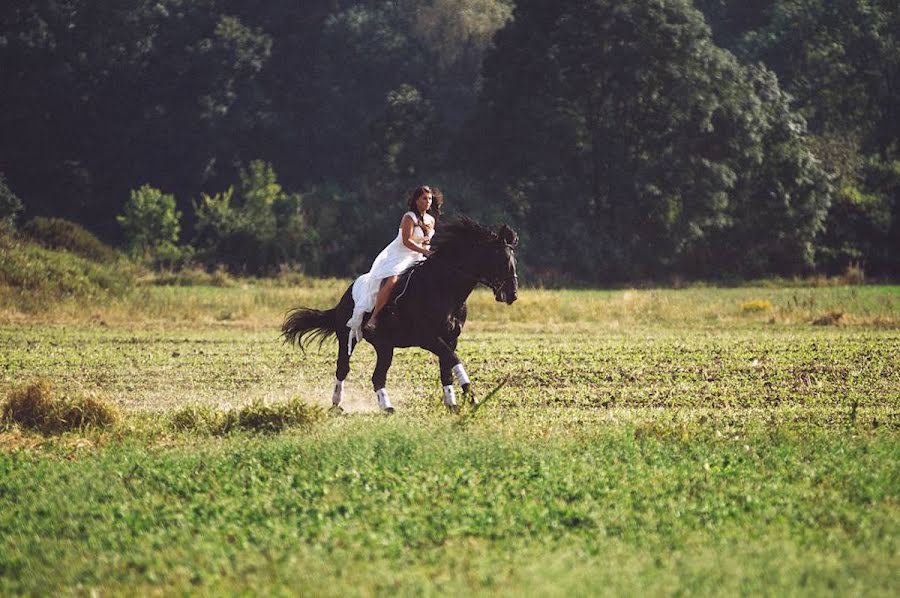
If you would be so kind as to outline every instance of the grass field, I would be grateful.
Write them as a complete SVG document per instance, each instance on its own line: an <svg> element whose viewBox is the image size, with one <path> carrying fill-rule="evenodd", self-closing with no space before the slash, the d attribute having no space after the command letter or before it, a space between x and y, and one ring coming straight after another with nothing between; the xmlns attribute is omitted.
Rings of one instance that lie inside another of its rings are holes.
<svg viewBox="0 0 900 598"><path fill-rule="evenodd" d="M348 385L347 416L327 417L275 434L238 430L224 435L174 424L186 408L223 411L299 398L325 408L329 403L336 345L301 353L280 343L277 330L286 309L296 305L331 306L343 291L346 281L305 281L301 288L260 282L213 288L144 286L109 299L64 301L17 310L15 301L0 301L0 398L28 381L46 380L62 391L98 397L119 409L114 426L46 437L7 422L0 431L0 594L305 593L314 595L439 594L563 595L624 593L897 595L900 583L900 287L761 287L596 291L525 290L511 308L496 304L488 292L476 292L459 352L482 395L507 378L508 383L477 412L453 416L442 411L436 359L421 350L398 351L387 383L399 412L391 418L377 413L369 382L375 354L366 344L355 353Z"/></svg>

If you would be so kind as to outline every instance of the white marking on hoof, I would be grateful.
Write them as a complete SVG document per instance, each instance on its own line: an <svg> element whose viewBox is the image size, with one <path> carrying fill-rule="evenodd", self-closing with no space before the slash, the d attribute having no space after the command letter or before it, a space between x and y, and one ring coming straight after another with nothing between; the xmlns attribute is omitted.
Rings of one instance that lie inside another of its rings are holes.
<svg viewBox="0 0 900 598"><path fill-rule="evenodd" d="M448 408L452 408L457 406L455 391L452 384L443 387L443 402Z"/></svg>
<svg viewBox="0 0 900 598"><path fill-rule="evenodd" d="M463 386L470 384L470 380L461 362L452 368L452 372L456 377L460 385Z"/></svg>
<svg viewBox="0 0 900 598"><path fill-rule="evenodd" d="M394 408L391 403L390 399L385 388L383 388L376 391L376 395L378 403L379 408L383 411L390 413L394 413Z"/></svg>

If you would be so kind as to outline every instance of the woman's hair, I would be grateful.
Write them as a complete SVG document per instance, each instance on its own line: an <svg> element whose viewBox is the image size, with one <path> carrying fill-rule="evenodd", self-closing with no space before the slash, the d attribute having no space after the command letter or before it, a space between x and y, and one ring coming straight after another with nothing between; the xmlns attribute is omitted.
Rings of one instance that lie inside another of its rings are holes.
<svg viewBox="0 0 900 598"><path fill-rule="evenodd" d="M409 197L407 206L416 216L417 223L424 232L428 228L421 218L416 203L418 198L425 193L431 193L433 198L432 205L429 211L434 218L436 226L441 214L441 208L444 200L443 195L438 188L426 185L422 185L413 190Z"/></svg>
<svg viewBox="0 0 900 598"><path fill-rule="evenodd" d="M412 211L418 215L418 210L416 204L417 199L424 193L431 193L433 197L432 206L429 212L437 219L441 214L441 209L444 199L443 195L438 188L426 185L422 185L413 190L408 199L407 205L409 210Z"/></svg>

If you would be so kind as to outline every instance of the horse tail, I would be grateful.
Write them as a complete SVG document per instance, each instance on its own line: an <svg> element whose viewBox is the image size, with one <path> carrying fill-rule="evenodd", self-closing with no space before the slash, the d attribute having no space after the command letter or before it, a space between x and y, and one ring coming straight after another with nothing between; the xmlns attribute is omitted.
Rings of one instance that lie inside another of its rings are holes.
<svg viewBox="0 0 900 598"><path fill-rule="evenodd" d="M296 344L302 349L317 338L320 346L331 336L337 333L336 318L337 308L324 311L306 308L296 308L289 312L282 326L282 336L287 343Z"/></svg>

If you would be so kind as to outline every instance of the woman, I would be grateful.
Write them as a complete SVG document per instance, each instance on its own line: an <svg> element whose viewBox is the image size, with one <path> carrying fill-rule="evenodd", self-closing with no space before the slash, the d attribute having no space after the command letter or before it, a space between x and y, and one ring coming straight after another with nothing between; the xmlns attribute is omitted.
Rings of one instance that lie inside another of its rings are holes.
<svg viewBox="0 0 900 598"><path fill-rule="evenodd" d="M351 329L350 342L362 340L362 321L365 313L371 311L371 316L365 327L366 332L372 332L377 325L378 315L390 297L391 292L401 273L414 264L431 255L430 244L437 219L429 213L433 205L438 216L443 202L443 197L439 190L426 186L421 186L414 190L408 201L409 211L403 215L397 237L377 256L369 272L359 277L353 285L354 312L347 325Z"/></svg>

